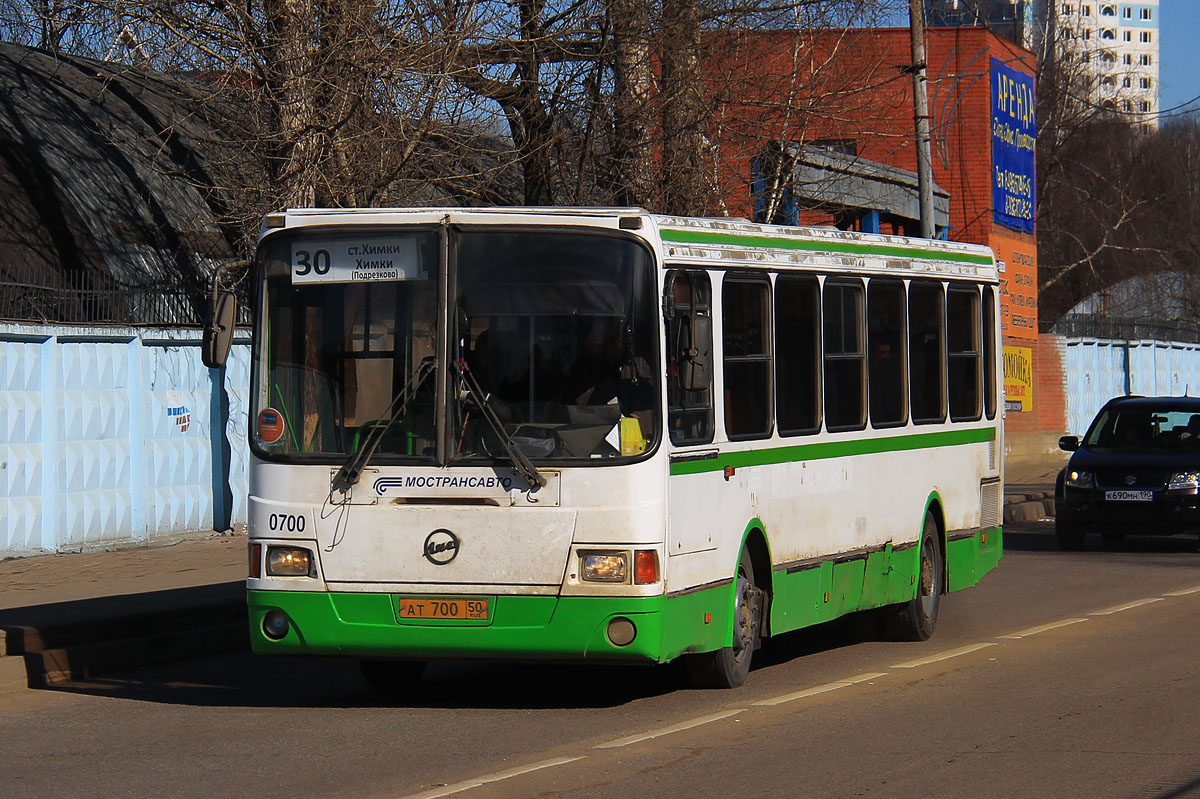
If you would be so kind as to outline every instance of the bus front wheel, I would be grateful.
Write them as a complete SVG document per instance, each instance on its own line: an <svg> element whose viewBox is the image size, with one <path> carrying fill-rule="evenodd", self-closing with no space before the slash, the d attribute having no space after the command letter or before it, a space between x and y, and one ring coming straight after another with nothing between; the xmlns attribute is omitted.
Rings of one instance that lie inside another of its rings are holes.
<svg viewBox="0 0 1200 799"><path fill-rule="evenodd" d="M753 565L748 548L743 547L739 562L734 595L733 618L733 644L714 651L688 655L686 661L691 682L695 687L716 688L735 688L741 686L747 678L753 653L759 644L761 629L765 592L756 585Z"/></svg>

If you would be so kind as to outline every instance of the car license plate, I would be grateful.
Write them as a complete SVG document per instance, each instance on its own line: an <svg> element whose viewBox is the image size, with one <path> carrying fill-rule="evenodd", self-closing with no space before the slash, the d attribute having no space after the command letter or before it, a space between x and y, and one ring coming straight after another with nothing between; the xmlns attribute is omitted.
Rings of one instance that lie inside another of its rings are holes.
<svg viewBox="0 0 1200 799"><path fill-rule="evenodd" d="M398 602L398 616L404 619L435 619L488 620L490 608L488 599L462 599L427 597L400 598Z"/></svg>
<svg viewBox="0 0 1200 799"><path fill-rule="evenodd" d="M1149 502L1153 500L1153 492L1149 490L1110 490L1105 493L1105 501L1134 502Z"/></svg>

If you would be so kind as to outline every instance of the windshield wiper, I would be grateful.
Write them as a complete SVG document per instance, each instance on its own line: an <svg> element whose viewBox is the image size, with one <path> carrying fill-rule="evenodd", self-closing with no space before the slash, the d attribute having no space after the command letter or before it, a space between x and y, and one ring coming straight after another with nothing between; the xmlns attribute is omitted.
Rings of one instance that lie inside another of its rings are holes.
<svg viewBox="0 0 1200 799"><path fill-rule="evenodd" d="M359 481L360 477L386 433L397 420L402 417L408 404L426 380L435 370L434 358L426 358L418 366L407 383L393 399L382 418L374 423L362 445L344 464L334 476L331 483L331 492L336 491L344 494Z"/></svg>
<svg viewBox="0 0 1200 799"><path fill-rule="evenodd" d="M496 413L487 395L481 389L475 377L463 359L459 359L458 367L469 394L481 411L485 419L504 447L505 452L515 468L528 483L532 491L547 484L547 480L538 470L514 442Z"/></svg>

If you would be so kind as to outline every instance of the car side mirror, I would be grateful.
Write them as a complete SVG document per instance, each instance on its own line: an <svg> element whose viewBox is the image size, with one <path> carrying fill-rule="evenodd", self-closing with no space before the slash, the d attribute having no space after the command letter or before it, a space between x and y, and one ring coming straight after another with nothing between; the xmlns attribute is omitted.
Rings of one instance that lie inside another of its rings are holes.
<svg viewBox="0 0 1200 799"><path fill-rule="evenodd" d="M237 305L236 297L231 291L214 291L210 303L209 312L201 347L202 361L207 368L218 368L225 365L230 351L236 325Z"/></svg>
<svg viewBox="0 0 1200 799"><path fill-rule="evenodd" d="M1059 448L1064 451L1073 452L1079 449L1080 444L1080 440L1078 436L1071 435L1061 436L1058 442Z"/></svg>

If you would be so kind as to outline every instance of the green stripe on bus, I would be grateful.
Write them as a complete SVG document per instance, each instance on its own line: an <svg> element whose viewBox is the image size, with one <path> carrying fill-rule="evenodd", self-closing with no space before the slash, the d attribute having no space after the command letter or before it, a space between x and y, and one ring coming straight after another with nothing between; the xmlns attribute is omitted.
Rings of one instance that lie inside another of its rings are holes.
<svg viewBox="0 0 1200 799"><path fill-rule="evenodd" d="M719 245L859 255L871 255L910 258L916 257L989 266L993 263L991 256L970 253L918 247L904 247L880 244L856 244L832 240L815 240L795 238L771 237L737 233L686 230L667 228L660 230L660 237L665 241L682 244L700 244Z"/></svg>
<svg viewBox="0 0 1200 799"><path fill-rule="evenodd" d="M931 433L816 443L756 450L722 452L712 459L682 461L670 464L670 474L674 476L719 471L728 466L737 468L888 452L914 450L988 442L996 438L996 428L971 428L967 429Z"/></svg>

